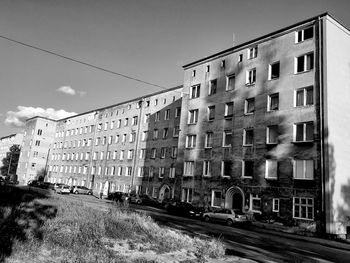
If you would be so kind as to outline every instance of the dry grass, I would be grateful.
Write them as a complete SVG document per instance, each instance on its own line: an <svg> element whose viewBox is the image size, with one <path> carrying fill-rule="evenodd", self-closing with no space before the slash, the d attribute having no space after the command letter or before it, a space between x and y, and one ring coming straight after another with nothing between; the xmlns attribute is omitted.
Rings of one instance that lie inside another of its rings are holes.
<svg viewBox="0 0 350 263"><path fill-rule="evenodd" d="M8 262L29 262L70 262L74 263L93 262L133 262L137 263L164 262L178 262L182 261L195 262L205 262L210 259L223 257L224 253L223 244L217 240L207 240L196 238L192 238L180 232L161 227L148 216L116 208L106 212L87 207L81 202L70 202L57 197L41 201L41 205L52 205L57 207L57 216L46 220L40 227L41 237L36 236L33 231L28 231L26 241L17 240L14 244L13 254L8 258ZM6 208L1 210L2 217L12 213Z"/></svg>

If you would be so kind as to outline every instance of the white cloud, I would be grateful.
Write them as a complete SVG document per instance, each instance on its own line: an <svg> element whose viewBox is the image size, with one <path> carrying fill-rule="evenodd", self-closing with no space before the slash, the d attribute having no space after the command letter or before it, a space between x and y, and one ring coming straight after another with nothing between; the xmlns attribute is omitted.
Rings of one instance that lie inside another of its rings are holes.
<svg viewBox="0 0 350 263"><path fill-rule="evenodd" d="M76 91L72 88L69 86L61 86L61 87L57 89L57 91L65 94L74 96L76 93Z"/></svg>
<svg viewBox="0 0 350 263"><path fill-rule="evenodd" d="M5 121L5 124L11 126L20 127L24 126L25 122L26 119L38 116L44 117L56 120L64 118L75 115L77 114L74 112L68 112L62 109L58 110L51 108L44 109L40 107L36 107L18 106L17 109L19 111L8 111L7 114Z"/></svg>
<svg viewBox="0 0 350 263"><path fill-rule="evenodd" d="M56 91L69 95L73 96L78 94L78 95L82 96L86 95L87 92L85 91L77 91L72 88L73 87L67 86L61 86L61 87L56 90Z"/></svg>

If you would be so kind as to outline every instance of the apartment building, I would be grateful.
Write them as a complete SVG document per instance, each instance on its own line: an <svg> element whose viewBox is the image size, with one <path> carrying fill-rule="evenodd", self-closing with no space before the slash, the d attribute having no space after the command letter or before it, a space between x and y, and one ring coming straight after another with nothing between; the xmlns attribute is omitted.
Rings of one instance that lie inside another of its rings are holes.
<svg viewBox="0 0 350 263"><path fill-rule="evenodd" d="M13 134L6 136L0 138L0 160L1 160L6 157L9 152L11 146L16 145L22 146L23 137L23 133L16 133L18 134Z"/></svg>
<svg viewBox="0 0 350 263"><path fill-rule="evenodd" d="M321 232L342 236L350 235L350 165L348 161L350 143L346 138L350 91L350 51L350 31L326 13L295 24L188 64L184 66L184 85L57 121L37 117L27 121L18 173L25 182L34 177L41 159L40 168L44 166L45 152L49 153L47 160L48 180L52 182L62 182L72 185L85 185L104 195L116 191L146 193L160 200L171 198L212 209L224 207L242 210L264 219L271 219L290 225L306 225ZM42 146L40 130L46 135L47 142L40 158L37 147Z"/></svg>
<svg viewBox="0 0 350 263"><path fill-rule="evenodd" d="M47 164L49 151L50 151L53 141L54 134L56 127L56 121L47 118L41 117L34 117L27 120L26 122L20 156L17 169L18 180L21 184L25 184L29 181L37 178L38 173L44 172Z"/></svg>
<svg viewBox="0 0 350 263"><path fill-rule="evenodd" d="M101 193L105 196L110 192L120 191L127 192L133 191L146 193L155 197L162 196L169 197L173 188L171 184L175 176L175 165L178 141L178 131L180 123L181 99L182 87L176 87L171 89L138 98L57 121L57 125L53 145L48 158L48 180L52 182L62 182L72 185L81 185L90 187L97 193ZM166 181L166 186L162 187Z"/></svg>
<svg viewBox="0 0 350 263"><path fill-rule="evenodd" d="M349 208L350 200L349 150L350 144L345 135L348 126L347 113L350 107L346 100L350 95L350 53L348 49L350 42L349 31L328 14L323 14L196 61L184 66L184 95L182 101L178 162L178 169L184 169L181 178L181 200L202 206L211 207L224 207L238 209L288 224L313 226L318 230L332 234L343 235L350 234Z"/></svg>

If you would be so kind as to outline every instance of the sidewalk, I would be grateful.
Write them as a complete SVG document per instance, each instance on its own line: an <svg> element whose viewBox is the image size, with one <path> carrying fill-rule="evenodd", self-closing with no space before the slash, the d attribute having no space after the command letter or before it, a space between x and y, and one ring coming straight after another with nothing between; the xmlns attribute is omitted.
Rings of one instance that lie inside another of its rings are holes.
<svg viewBox="0 0 350 263"><path fill-rule="evenodd" d="M310 232L305 232L305 234L309 234L310 236L303 235L290 232L292 228L281 225L268 223L256 222L252 222L251 226L247 227L247 229L264 233L270 233L281 237L285 237L293 239L298 240L306 241L320 244L329 247L341 249L345 250L350 251L350 240L339 240L339 241L328 239L318 237L314 236L317 234Z"/></svg>

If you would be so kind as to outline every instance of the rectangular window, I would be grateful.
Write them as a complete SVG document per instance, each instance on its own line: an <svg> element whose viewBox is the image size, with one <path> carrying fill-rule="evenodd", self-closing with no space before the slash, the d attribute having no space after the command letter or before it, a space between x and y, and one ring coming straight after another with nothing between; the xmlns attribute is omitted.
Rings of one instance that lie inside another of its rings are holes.
<svg viewBox="0 0 350 263"><path fill-rule="evenodd" d="M302 219L313 220L314 216L314 205L313 198L297 197L293 197L293 218Z"/></svg>
<svg viewBox="0 0 350 263"><path fill-rule="evenodd" d="M172 164L169 170L169 178L175 178L175 168L173 164Z"/></svg>
<svg viewBox="0 0 350 263"><path fill-rule="evenodd" d="M192 77L195 77L196 75L196 70L193 70L191 74Z"/></svg>
<svg viewBox="0 0 350 263"><path fill-rule="evenodd" d="M256 69L254 69L256 68L252 69L246 72L246 85L251 85L255 84L256 80Z"/></svg>
<svg viewBox="0 0 350 263"><path fill-rule="evenodd" d="M159 171L158 176L159 178L163 178L165 174L165 168L163 167L159 167Z"/></svg>
<svg viewBox="0 0 350 263"><path fill-rule="evenodd" d="M104 152L102 150L100 153L100 160L103 160L104 158Z"/></svg>
<svg viewBox="0 0 350 263"><path fill-rule="evenodd" d="M119 166L118 169L117 175L120 176L122 176L123 167Z"/></svg>
<svg viewBox="0 0 350 263"><path fill-rule="evenodd" d="M278 177L278 165L277 160L267 159L265 165L265 178L268 179L277 179Z"/></svg>
<svg viewBox="0 0 350 263"><path fill-rule="evenodd" d="M165 120L169 120L170 118L170 109L167 109L165 112L164 120L165 118Z"/></svg>
<svg viewBox="0 0 350 263"><path fill-rule="evenodd" d="M158 196L158 187L153 187L152 196L153 198L157 198Z"/></svg>
<svg viewBox="0 0 350 263"><path fill-rule="evenodd" d="M149 123L150 119L150 114L145 114L144 123Z"/></svg>
<svg viewBox="0 0 350 263"><path fill-rule="evenodd" d="M211 174L211 161L209 160L204 160L203 163L203 176L210 176Z"/></svg>
<svg viewBox="0 0 350 263"><path fill-rule="evenodd" d="M144 175L144 167L138 167L138 175L139 177L143 177Z"/></svg>
<svg viewBox="0 0 350 263"><path fill-rule="evenodd" d="M185 161L184 164L184 176L193 176L194 172L194 162L192 161Z"/></svg>
<svg viewBox="0 0 350 263"><path fill-rule="evenodd" d="M173 146L172 149L171 156L172 158L176 158L177 156L178 149L177 146Z"/></svg>
<svg viewBox="0 0 350 263"><path fill-rule="evenodd" d="M213 142L213 133L211 132L207 132L205 136L205 142L204 147L207 148L212 148Z"/></svg>
<svg viewBox="0 0 350 263"><path fill-rule="evenodd" d="M117 151L115 151L114 150L112 159L115 160L117 157Z"/></svg>
<svg viewBox="0 0 350 263"><path fill-rule="evenodd" d="M127 167L126 174L126 176L131 176L132 174L132 167Z"/></svg>
<svg viewBox="0 0 350 263"><path fill-rule="evenodd" d="M173 137L178 137L179 136L180 126L175 126L173 130Z"/></svg>
<svg viewBox="0 0 350 263"><path fill-rule="evenodd" d="M215 106L209 106L208 109L208 120L210 121L215 119Z"/></svg>
<svg viewBox="0 0 350 263"><path fill-rule="evenodd" d="M221 146L226 147L231 147L232 143L232 131L224 131L223 134L223 145Z"/></svg>
<svg viewBox="0 0 350 263"><path fill-rule="evenodd" d="M249 49L248 50L248 59L252 59L257 57L258 51L258 47L256 46L254 47L253 47Z"/></svg>
<svg viewBox="0 0 350 263"><path fill-rule="evenodd" d="M279 208L280 204L279 206L280 202L280 199L276 198L273 198L272 201L272 212L279 212Z"/></svg>
<svg viewBox="0 0 350 263"><path fill-rule="evenodd" d="M268 78L269 80L278 79L280 75L280 62L275 62L277 63L270 64L269 67L269 74Z"/></svg>
<svg viewBox="0 0 350 263"><path fill-rule="evenodd" d="M233 106L234 106L233 102L228 102L230 103L226 103L225 106L225 117L228 118L233 116Z"/></svg>
<svg viewBox="0 0 350 263"><path fill-rule="evenodd" d="M308 142L313 141L314 137L314 126L313 122L306 122L304 123L300 123L294 124L294 142Z"/></svg>
<svg viewBox="0 0 350 263"><path fill-rule="evenodd" d="M208 95L212 95L216 94L217 88L217 81L215 78L213 81L212 79L209 83L209 88Z"/></svg>
<svg viewBox="0 0 350 263"><path fill-rule="evenodd" d="M214 207L221 207L222 196L222 192L218 190L212 190L211 206Z"/></svg>
<svg viewBox="0 0 350 263"><path fill-rule="evenodd" d="M300 73L309 71L313 69L314 65L314 55L313 53L309 53L295 58L295 73Z"/></svg>
<svg viewBox="0 0 350 263"><path fill-rule="evenodd" d="M120 128L121 126L121 120L120 118L117 122L117 128Z"/></svg>
<svg viewBox="0 0 350 263"><path fill-rule="evenodd" d="M133 133L130 133L129 138L129 142L131 143L135 142L136 137L136 133L135 132L131 132Z"/></svg>
<svg viewBox="0 0 350 263"><path fill-rule="evenodd" d="M132 119L132 125L137 125L138 123L138 116L134 116Z"/></svg>
<svg viewBox="0 0 350 263"><path fill-rule="evenodd" d="M123 160L124 158L124 150L122 150L121 149L120 154L119 160Z"/></svg>
<svg viewBox="0 0 350 263"><path fill-rule="evenodd" d="M239 54L238 58L238 62L242 62L243 60L243 54Z"/></svg>
<svg viewBox="0 0 350 263"><path fill-rule="evenodd" d="M120 137L120 135L116 135L115 139L115 143L119 143Z"/></svg>
<svg viewBox="0 0 350 263"><path fill-rule="evenodd" d="M210 65L207 65L206 68L206 73L209 73L210 71Z"/></svg>
<svg viewBox="0 0 350 263"><path fill-rule="evenodd" d="M314 101L313 96L313 87L304 87L306 88L301 88L295 91L295 106L297 107L302 106L306 106L313 105Z"/></svg>
<svg viewBox="0 0 350 263"><path fill-rule="evenodd" d="M189 113L188 124L196 124L198 120L198 109L194 110L190 110Z"/></svg>
<svg viewBox="0 0 350 263"><path fill-rule="evenodd" d="M167 148L163 147L161 149L161 154L160 158L165 158L166 156L166 149Z"/></svg>
<svg viewBox="0 0 350 263"><path fill-rule="evenodd" d="M196 146L196 135L187 135L186 138L186 148L195 148Z"/></svg>
<svg viewBox="0 0 350 263"><path fill-rule="evenodd" d="M157 150L156 148L152 148L151 151L151 158L154 159L156 158L156 154Z"/></svg>
<svg viewBox="0 0 350 263"><path fill-rule="evenodd" d="M37 135L41 136L39 135L42 135L42 129L38 129L37 134Z"/></svg>
<svg viewBox="0 0 350 263"><path fill-rule="evenodd" d="M279 109L279 93L273 93L275 94L268 95L268 100L267 111L274 111Z"/></svg>
<svg viewBox="0 0 350 263"><path fill-rule="evenodd" d="M257 195L259 194L250 194L250 209L254 212L261 212L261 198Z"/></svg>
<svg viewBox="0 0 350 263"><path fill-rule="evenodd" d="M111 143L112 145L113 137L113 136L109 136L108 141L109 146Z"/></svg>
<svg viewBox="0 0 350 263"><path fill-rule="evenodd" d="M192 86L190 89L190 99L198 98L200 95L200 85L194 85L196 86Z"/></svg>
<svg viewBox="0 0 350 263"><path fill-rule="evenodd" d="M124 122L124 126L127 126L128 124L128 118L125 118Z"/></svg>
<svg viewBox="0 0 350 263"><path fill-rule="evenodd" d="M255 98L248 98L250 99L246 99L245 102L245 109L244 113L247 114L254 114L255 110Z"/></svg>
<svg viewBox="0 0 350 263"><path fill-rule="evenodd" d="M157 113L156 111L155 118L155 122L161 121L160 120L160 111L158 111Z"/></svg>
<svg viewBox="0 0 350 263"><path fill-rule="evenodd" d="M227 160L223 160L225 161L222 161L221 166L221 176L226 177L227 177L231 176L232 172L232 162Z"/></svg>
<svg viewBox="0 0 350 263"><path fill-rule="evenodd" d="M146 141L148 138L148 131L143 131L141 139L142 141Z"/></svg>
<svg viewBox="0 0 350 263"><path fill-rule="evenodd" d="M234 90L235 88L235 75L230 75L226 77L226 91Z"/></svg>
<svg viewBox="0 0 350 263"><path fill-rule="evenodd" d="M181 107L177 107L175 110L175 118L180 117L181 113Z"/></svg>
<svg viewBox="0 0 350 263"><path fill-rule="evenodd" d="M122 143L125 143L126 141L127 134L123 134L122 139Z"/></svg>
<svg viewBox="0 0 350 263"><path fill-rule="evenodd" d="M246 160L242 161L242 177L251 178L253 177L254 173L254 161L249 160Z"/></svg>
<svg viewBox="0 0 350 263"><path fill-rule="evenodd" d="M128 150L128 154L127 157L128 159L132 159L134 154L134 150Z"/></svg>
<svg viewBox="0 0 350 263"><path fill-rule="evenodd" d="M272 126L268 126L266 132L266 143L269 144L277 144L278 142L278 135L279 137L278 130L278 126L276 125L270 125Z"/></svg>
<svg viewBox="0 0 350 263"><path fill-rule="evenodd" d="M314 161L312 160L294 160L293 165L293 175L294 179L305 180L313 180L314 178Z"/></svg>
<svg viewBox="0 0 350 263"><path fill-rule="evenodd" d="M163 139L166 139L168 136L168 128L164 128L163 131Z"/></svg>
<svg viewBox="0 0 350 263"><path fill-rule="evenodd" d="M188 203L192 202L193 195L193 191L192 188L183 188L182 191L182 196L181 201L184 202L188 202Z"/></svg>
<svg viewBox="0 0 350 263"><path fill-rule="evenodd" d="M157 140L158 138L158 129L154 129L153 134L153 140Z"/></svg>
<svg viewBox="0 0 350 263"><path fill-rule="evenodd" d="M253 145L254 137L254 130L252 129L244 129L243 136L243 146L251 146Z"/></svg>
<svg viewBox="0 0 350 263"><path fill-rule="evenodd" d="M296 33L296 37L295 42L297 43L302 42L306 40L314 38L313 37L313 27L309 27L309 28L304 29L297 32Z"/></svg>
<svg viewBox="0 0 350 263"><path fill-rule="evenodd" d="M140 159L144 159L146 155L146 149L140 149L139 156Z"/></svg>

